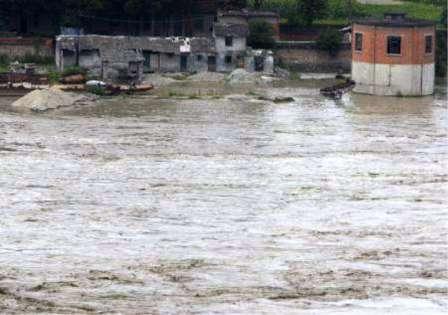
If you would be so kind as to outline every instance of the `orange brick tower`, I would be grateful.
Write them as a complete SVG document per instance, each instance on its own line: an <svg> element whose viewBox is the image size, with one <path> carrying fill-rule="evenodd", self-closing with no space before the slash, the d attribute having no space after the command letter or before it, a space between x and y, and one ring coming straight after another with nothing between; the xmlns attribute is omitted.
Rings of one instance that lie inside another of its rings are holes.
<svg viewBox="0 0 448 315"><path fill-rule="evenodd" d="M379 95L398 96L420 96L433 94L435 73L435 24L431 21L408 19L403 13L391 13L385 15L384 19L369 19L353 23L352 60L352 78L357 84L354 91L359 93Z"/></svg>

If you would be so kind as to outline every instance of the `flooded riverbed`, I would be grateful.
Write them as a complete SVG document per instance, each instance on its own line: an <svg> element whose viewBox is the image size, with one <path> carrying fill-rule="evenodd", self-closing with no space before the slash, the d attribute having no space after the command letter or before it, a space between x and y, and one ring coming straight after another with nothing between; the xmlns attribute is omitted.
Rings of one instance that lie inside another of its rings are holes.
<svg viewBox="0 0 448 315"><path fill-rule="evenodd" d="M141 96L103 100L99 106L36 115L10 112L6 107L13 99L0 98L0 313L115 314L402 314L444 314L448 305L446 212L447 194L447 119L446 91L441 87L434 98L387 98L353 95L336 102L320 97L317 88L279 87L268 91L274 95L293 96L296 102L277 104L239 95L204 100L191 97L179 100Z"/></svg>

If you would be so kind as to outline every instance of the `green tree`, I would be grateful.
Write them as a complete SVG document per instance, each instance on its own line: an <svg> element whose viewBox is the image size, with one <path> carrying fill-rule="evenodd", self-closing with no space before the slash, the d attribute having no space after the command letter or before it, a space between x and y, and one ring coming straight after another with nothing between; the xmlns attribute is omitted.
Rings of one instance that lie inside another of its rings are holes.
<svg viewBox="0 0 448 315"><path fill-rule="evenodd" d="M248 45L254 48L271 48L275 45L275 41L274 37L275 33L273 28L271 24L263 20L257 21L258 20L250 22L249 27L250 34L248 38Z"/></svg>
<svg viewBox="0 0 448 315"><path fill-rule="evenodd" d="M297 12L300 17L304 25L311 26L316 19L322 18L326 16L327 0L298 0L297 5Z"/></svg>
<svg viewBox="0 0 448 315"><path fill-rule="evenodd" d="M316 43L318 48L321 50L326 51L332 56L336 56L342 45L343 38L342 33L335 29L327 29L326 31L322 33Z"/></svg>
<svg viewBox="0 0 448 315"><path fill-rule="evenodd" d="M253 7L256 9L261 9L264 3L264 0L253 0Z"/></svg>

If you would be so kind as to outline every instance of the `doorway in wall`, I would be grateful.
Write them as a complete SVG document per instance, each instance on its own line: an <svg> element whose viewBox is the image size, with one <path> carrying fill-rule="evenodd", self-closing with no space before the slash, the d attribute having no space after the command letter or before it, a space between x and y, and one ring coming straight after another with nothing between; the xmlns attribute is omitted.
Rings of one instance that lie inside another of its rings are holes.
<svg viewBox="0 0 448 315"><path fill-rule="evenodd" d="M148 73L153 72L153 70L151 66L151 59L152 51L144 50L143 51L144 62L143 65L143 71L144 73Z"/></svg>
<svg viewBox="0 0 448 315"><path fill-rule="evenodd" d="M216 70L216 57L214 56L209 56L208 59L208 71L213 72L217 71Z"/></svg>
<svg viewBox="0 0 448 315"><path fill-rule="evenodd" d="M255 70L256 72L260 72L264 71L264 57L262 56L255 56L254 60L255 66Z"/></svg>
<svg viewBox="0 0 448 315"><path fill-rule="evenodd" d="M186 55L181 55L180 64L180 71L183 72L187 72L188 64L188 56Z"/></svg>

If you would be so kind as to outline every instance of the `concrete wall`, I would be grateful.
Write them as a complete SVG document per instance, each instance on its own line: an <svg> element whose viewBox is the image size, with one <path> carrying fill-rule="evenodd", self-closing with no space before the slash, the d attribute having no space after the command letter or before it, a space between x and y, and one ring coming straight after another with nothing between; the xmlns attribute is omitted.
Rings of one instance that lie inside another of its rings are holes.
<svg viewBox="0 0 448 315"><path fill-rule="evenodd" d="M252 50L247 50L247 43L245 37L234 36L231 46L226 46L225 37L220 36L215 39L203 38L161 38L85 35L83 36L58 36L56 44L56 63L59 70L75 65L78 59L80 66L88 70L89 74L113 81L122 77L128 72L132 63L141 63L141 70L151 72L203 72L209 70L208 57L215 57L216 63L214 67L210 66L211 71L230 72L237 68L245 68L245 57L251 54ZM265 64L264 69L266 73L273 73L273 57L263 54ZM247 69L253 69L253 61L249 59Z"/></svg>
<svg viewBox="0 0 448 315"><path fill-rule="evenodd" d="M275 51L275 56L280 64L294 71L303 72L350 72L351 68L351 52L350 45L345 44L336 56L332 56L326 51L319 50L314 42L279 42Z"/></svg>
<svg viewBox="0 0 448 315"><path fill-rule="evenodd" d="M97 49L92 49L90 50L84 50L80 51L79 56L79 66L84 68L101 67L101 63L102 63L99 50Z"/></svg>
<svg viewBox="0 0 448 315"><path fill-rule="evenodd" d="M159 71L162 72L179 72L180 70L180 55L170 54L160 54L160 67Z"/></svg>
<svg viewBox="0 0 448 315"><path fill-rule="evenodd" d="M230 72L236 69L237 68L244 68L245 64L245 62L244 53L232 52L234 53L218 53L216 56L216 71L221 72ZM227 56L231 56L231 61L230 64L226 58Z"/></svg>
<svg viewBox="0 0 448 315"><path fill-rule="evenodd" d="M354 91L360 93L367 94L393 96L414 96L431 95L434 91L434 76L435 68L434 64L412 65L375 64L360 62L353 62L352 78L356 83Z"/></svg>
<svg viewBox="0 0 448 315"><path fill-rule="evenodd" d="M239 67L244 67L244 55L247 47L247 43L246 38L233 37L233 46L225 46L225 37L217 37L215 40L215 45L217 53L216 56L216 70L219 72L230 72ZM227 58L225 57L231 57L231 62L229 63Z"/></svg>
<svg viewBox="0 0 448 315"><path fill-rule="evenodd" d="M192 54L189 56L188 63L188 68L190 72L207 72L208 70L208 61L207 63L208 58L208 54L203 53L199 53L197 54Z"/></svg>
<svg viewBox="0 0 448 315"><path fill-rule="evenodd" d="M181 56L182 55L178 54L150 53L148 64L150 65L148 70L151 72L181 72ZM203 72L208 70L208 66L207 62L208 54L206 53L197 53L195 54L185 54L186 58L186 67L187 65L186 72Z"/></svg>
<svg viewBox="0 0 448 315"><path fill-rule="evenodd" d="M87 69L89 74L113 81L132 74L130 64L138 64L138 74L144 70L154 72L178 72L182 71L193 72L207 71L207 56L215 51L214 41L208 38L169 38L108 36L87 35L83 36L58 36L56 44L56 63L60 71L69 66L76 65L78 51L79 66ZM185 68L180 67L184 61Z"/></svg>
<svg viewBox="0 0 448 315"><path fill-rule="evenodd" d="M225 38L223 37L218 37L215 39L215 43L216 51L219 52L225 53L226 52L238 52L245 51L247 47L247 43L246 38L243 38L233 37L233 45L231 46L226 46L225 43Z"/></svg>

